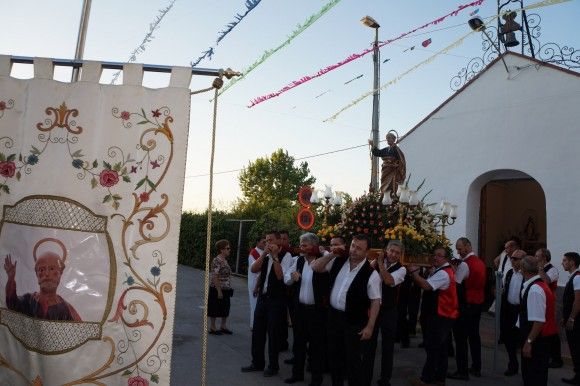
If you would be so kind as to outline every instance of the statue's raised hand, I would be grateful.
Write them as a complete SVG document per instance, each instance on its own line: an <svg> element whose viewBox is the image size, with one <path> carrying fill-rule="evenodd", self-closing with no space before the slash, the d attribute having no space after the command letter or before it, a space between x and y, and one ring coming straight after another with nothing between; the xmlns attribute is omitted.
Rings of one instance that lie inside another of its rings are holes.
<svg viewBox="0 0 580 386"><path fill-rule="evenodd" d="M10 253L5 258L4 264L4 268L7 274L9 279L14 279L16 272L16 268L17 262L16 260L13 264Z"/></svg>

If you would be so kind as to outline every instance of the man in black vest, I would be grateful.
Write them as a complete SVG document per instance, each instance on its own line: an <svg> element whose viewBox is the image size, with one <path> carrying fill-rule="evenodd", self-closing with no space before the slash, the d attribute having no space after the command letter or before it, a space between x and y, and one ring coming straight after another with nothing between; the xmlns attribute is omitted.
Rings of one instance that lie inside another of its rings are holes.
<svg viewBox="0 0 580 386"><path fill-rule="evenodd" d="M512 376L518 373L519 365L517 354L520 333L517 324L520 306L520 295L523 284L523 276L521 270L521 261L526 255L525 251L521 250L517 250L510 255L511 267L504 277L504 282L502 296L500 315L500 338L505 345L508 356L508 364L507 369L504 373L505 376Z"/></svg>
<svg viewBox="0 0 580 386"><path fill-rule="evenodd" d="M577 321L580 311L580 255L575 252L568 252L563 255L562 264L563 268L571 274L564 289L563 302L563 309L562 313L563 317L562 324L565 326L567 339L574 368L575 375L571 378L561 378L564 383L575 385L580 385L580 320Z"/></svg>
<svg viewBox="0 0 580 386"><path fill-rule="evenodd" d="M301 254L285 275L285 284L293 286L293 309L295 310L293 326L294 334L293 348L294 360L291 377L284 381L289 384L304 380L304 368L307 350L307 344L311 363L312 380L310 385L317 386L322 383L325 352L324 325L326 320L330 292L328 272L313 272L311 265L320 254L318 237L312 233L306 233L300 236L300 250Z"/></svg>
<svg viewBox="0 0 580 386"><path fill-rule="evenodd" d="M390 381L392 374L394 345L396 336L398 315L397 309L398 293L401 284L404 280L406 275L406 270L399 261L404 249L403 244L397 240L391 240L386 247L386 260L382 252L378 254L375 266L382 280L382 296L380 312L379 316L382 341L381 376L378 382L378 386L390 386Z"/></svg>
<svg viewBox="0 0 580 386"><path fill-rule="evenodd" d="M381 300L381 280L379 274L374 270L366 259L369 247L369 239L363 235L358 235L353 238L350 246L348 258L344 257L339 249L331 249L331 253L316 260L312 265L312 269L316 272L330 272L330 282L331 290L327 329L327 334L332 380L333 386L342 386L344 381L344 371L346 370L349 386L368 386L372 381L374 357L376 345L375 323L379 312Z"/></svg>
<svg viewBox="0 0 580 386"><path fill-rule="evenodd" d="M260 273L257 285L258 299L254 316L254 323L252 333L252 363L248 366L242 368L242 372L261 371L265 368L265 359L264 350L267 336L268 344L269 366L264 371L264 377L270 377L277 374L279 370L278 355L279 357L281 329L287 328L284 311L286 306L286 287L283 281L284 267L289 267L293 261L289 253L280 258L281 249L280 242L280 233L273 231L266 233L266 248L259 258L252 264L251 271Z"/></svg>

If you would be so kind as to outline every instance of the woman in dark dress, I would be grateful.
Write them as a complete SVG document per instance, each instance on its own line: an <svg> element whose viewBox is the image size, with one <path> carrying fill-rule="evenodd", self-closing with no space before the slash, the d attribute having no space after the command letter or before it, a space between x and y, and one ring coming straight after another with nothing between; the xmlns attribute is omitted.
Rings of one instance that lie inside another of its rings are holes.
<svg viewBox="0 0 580 386"><path fill-rule="evenodd" d="M215 247L219 254L212 260L211 267L211 279L209 291L208 306L208 310L207 315L210 319L210 334L219 335L225 334L229 335L233 332L228 329L226 324L230 309L230 298L233 293L230 280L231 270L226 258L230 255L231 248L228 241L223 239L216 242ZM216 328L216 318L221 318L220 330Z"/></svg>

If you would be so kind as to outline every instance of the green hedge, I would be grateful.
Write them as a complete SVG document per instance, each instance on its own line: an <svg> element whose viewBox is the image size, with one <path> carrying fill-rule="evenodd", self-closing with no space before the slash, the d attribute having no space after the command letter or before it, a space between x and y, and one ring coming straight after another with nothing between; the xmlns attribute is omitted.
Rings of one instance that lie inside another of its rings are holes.
<svg viewBox="0 0 580 386"><path fill-rule="evenodd" d="M207 212L202 213L182 212L179 246L178 263L202 269L205 269L205 262L207 230ZM218 254L215 250L214 245L217 240L224 239L229 240L232 248L232 253L229 260L232 267L234 266L236 258L236 254L238 234L238 223L225 221L232 218L231 214L221 211L213 212L212 221L211 258ZM242 246L240 253L241 256L247 255L247 246Z"/></svg>

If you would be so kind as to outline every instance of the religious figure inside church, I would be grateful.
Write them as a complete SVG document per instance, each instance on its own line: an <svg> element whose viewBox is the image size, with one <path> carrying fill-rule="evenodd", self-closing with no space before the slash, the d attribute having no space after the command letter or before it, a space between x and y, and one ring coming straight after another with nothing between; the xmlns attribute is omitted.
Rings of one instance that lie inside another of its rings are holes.
<svg viewBox="0 0 580 386"><path fill-rule="evenodd" d="M404 182L406 175L406 165L405 156L396 143L397 137L394 130L392 130L387 133L386 138L388 146L382 149L374 147L371 149L373 157L381 157L383 161L381 171L381 183L380 190L383 195L387 190L396 193L398 185ZM372 140L369 140L369 143L372 147Z"/></svg>
<svg viewBox="0 0 580 386"><path fill-rule="evenodd" d="M53 238L46 238L39 241L34 247L33 256L35 260L35 270L40 292L28 293L21 296L17 296L17 288L15 279L16 273L17 261L13 262L10 254L6 255L4 263L4 268L7 274L8 278L6 285L6 304L8 309L19 312L32 317L41 319L65 321L82 321L75 308L56 293L65 267L66 249L61 241ZM47 242L51 242L60 246L63 252L62 257L51 251L44 251L38 258L36 255L38 249L42 244Z"/></svg>

